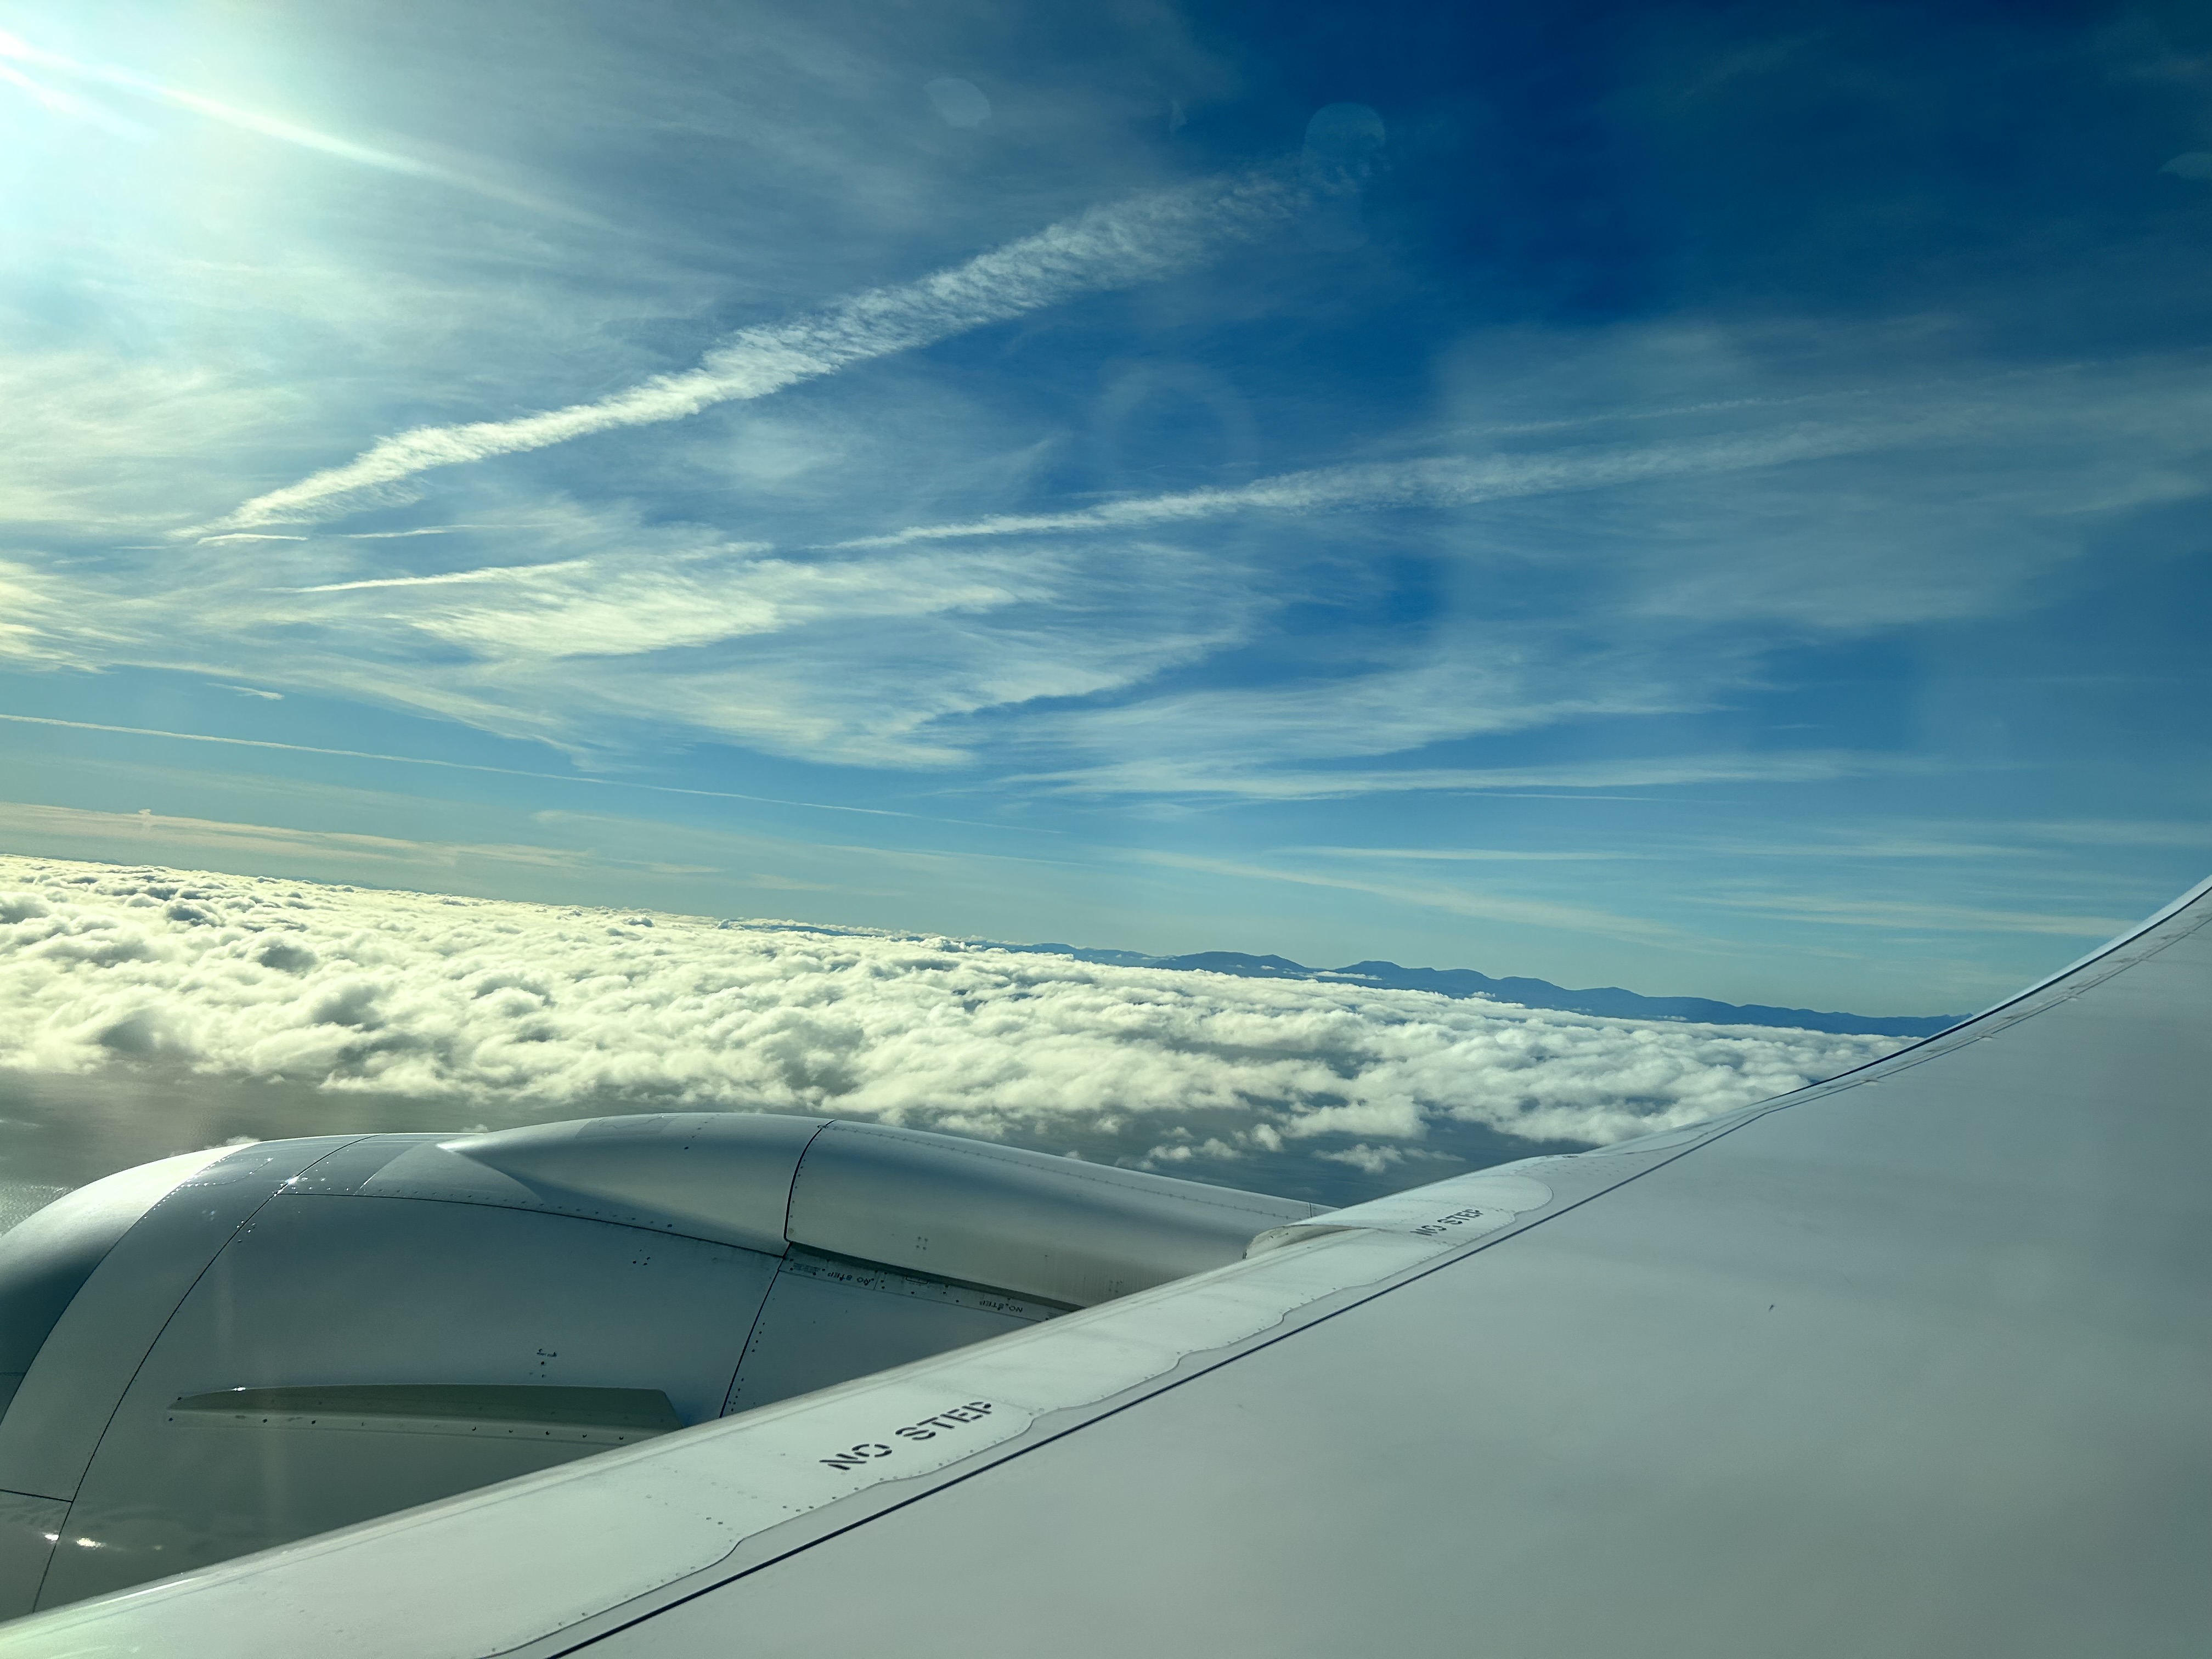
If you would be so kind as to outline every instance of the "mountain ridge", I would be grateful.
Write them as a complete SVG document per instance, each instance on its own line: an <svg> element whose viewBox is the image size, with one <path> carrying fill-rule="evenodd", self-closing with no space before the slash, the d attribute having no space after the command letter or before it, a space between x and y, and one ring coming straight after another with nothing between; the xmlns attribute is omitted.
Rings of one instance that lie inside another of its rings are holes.
<svg viewBox="0 0 2212 1659"><path fill-rule="evenodd" d="M1880 1016L1755 1005L1732 1005L1705 998L1648 996L1613 986L1574 989L1524 975L1494 978L1471 969L1407 968L1386 960L1367 960L1337 969L1315 969L1279 956L1216 951L1161 957L1134 951L1046 943L996 947L1023 953L1061 955L1099 964L1226 973L1243 977L1291 979L1431 992L1460 1000L1481 999L1529 1007L1603 1017L1682 1023L1760 1025L1829 1033L1923 1038L1951 1027L1963 1016Z"/></svg>

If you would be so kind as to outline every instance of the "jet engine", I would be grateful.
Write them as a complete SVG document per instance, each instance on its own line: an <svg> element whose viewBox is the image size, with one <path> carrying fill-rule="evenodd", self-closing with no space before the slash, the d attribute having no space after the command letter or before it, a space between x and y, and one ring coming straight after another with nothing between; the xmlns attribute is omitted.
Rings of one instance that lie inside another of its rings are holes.
<svg viewBox="0 0 2212 1659"><path fill-rule="evenodd" d="M816 1118L699 1113L593 1119L474 1135L387 1134L294 1139L191 1154L119 1173L64 1196L0 1239L0 1618L68 1602L411 1506L921 1358L1240 1258L1255 1235L1321 1212L1316 1206L931 1133Z"/></svg>

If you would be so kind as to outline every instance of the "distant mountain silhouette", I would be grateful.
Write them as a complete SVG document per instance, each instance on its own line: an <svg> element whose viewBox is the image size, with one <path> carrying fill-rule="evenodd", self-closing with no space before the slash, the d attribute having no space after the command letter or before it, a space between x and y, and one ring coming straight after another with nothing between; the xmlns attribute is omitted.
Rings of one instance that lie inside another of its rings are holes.
<svg viewBox="0 0 2212 1659"><path fill-rule="evenodd" d="M1650 997L1614 987L1570 989L1538 979L1517 976L1493 978L1470 969L1407 968L1388 961L1366 961L1333 969L1311 969L1285 957L1214 951L1167 957L1049 943L1000 947L1016 951L1062 955L1100 964L1215 972L1255 978L1294 979L1431 992L1457 999L1480 998L1530 1007L1621 1018L1783 1027L1837 1034L1869 1034L1914 1038L1931 1036L1957 1024L1959 1016L1875 1016L1723 1002L1695 997Z"/></svg>

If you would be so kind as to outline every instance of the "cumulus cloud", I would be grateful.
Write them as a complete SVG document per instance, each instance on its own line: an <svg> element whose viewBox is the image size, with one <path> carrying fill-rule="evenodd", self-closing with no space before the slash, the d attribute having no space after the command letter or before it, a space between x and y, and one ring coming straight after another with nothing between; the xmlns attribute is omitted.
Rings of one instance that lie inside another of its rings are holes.
<svg viewBox="0 0 2212 1659"><path fill-rule="evenodd" d="M671 1107L819 1112L994 1138L1229 1182L1335 1190L1357 1176L1401 1186L1445 1174L1468 1146L1596 1143L1688 1122L1842 1071L1899 1046L1880 1037L1596 1018L1409 992L1097 964L945 939L325 887L293 881L0 858L0 1066L53 1073L165 1066L208 1076L314 1085L321 1117L293 1133L347 1127L349 1097L411 1096L465 1125Z"/></svg>
<svg viewBox="0 0 2212 1659"><path fill-rule="evenodd" d="M862 362L914 349L1093 292L1154 280L1193 264L1228 243L1249 238L1287 222L1296 210L1297 193L1273 175L1258 173L1153 193L1096 209L912 283L872 289L787 322L740 330L712 349L694 370L658 376L611 396L515 418L421 428L383 439L350 462L256 497L202 532L331 516L424 471L549 447L598 432L679 419L718 404L757 398Z"/></svg>

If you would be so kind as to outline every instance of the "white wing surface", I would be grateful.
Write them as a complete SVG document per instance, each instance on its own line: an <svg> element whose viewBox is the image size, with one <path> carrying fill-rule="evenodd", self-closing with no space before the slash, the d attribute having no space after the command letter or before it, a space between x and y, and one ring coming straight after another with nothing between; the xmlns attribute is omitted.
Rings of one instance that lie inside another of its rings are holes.
<svg viewBox="0 0 2212 1659"><path fill-rule="evenodd" d="M1467 1654L1600 1656L2199 1655L2212 1634L2212 900L2202 888L2131 935L2014 1000L1887 1061L1705 1125L1578 1157L1531 1160L1261 1233L1248 1259L913 1365L7 1628L0 1651L14 1655L349 1656L1010 1656Z"/></svg>

